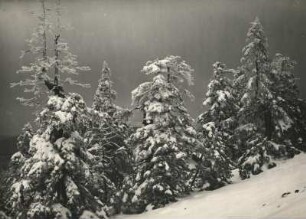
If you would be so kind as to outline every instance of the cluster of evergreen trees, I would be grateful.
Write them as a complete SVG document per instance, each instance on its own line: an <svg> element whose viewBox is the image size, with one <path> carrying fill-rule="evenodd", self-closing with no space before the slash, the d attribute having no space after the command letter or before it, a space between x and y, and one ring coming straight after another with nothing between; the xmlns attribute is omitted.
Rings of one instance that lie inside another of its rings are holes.
<svg viewBox="0 0 306 219"><path fill-rule="evenodd" d="M42 0L43 11L38 29L29 42L29 51L35 59L29 66L22 67L22 71L27 72L31 77L14 85L26 86L25 92L32 92L34 96L18 99L25 105L37 106L36 119L32 124L26 124L17 140L18 151L12 156L10 164L2 183L0 204L6 213L15 218L104 218L120 212L129 213L139 213L151 208L158 208L183 196L194 190L219 188L231 181L231 171L235 168L239 168L240 176L244 179L274 166L274 159L289 158L305 149L306 129L305 101L299 99L295 76L292 73L295 63L281 54L276 54L274 58L269 57L266 37L258 18L253 22L248 32L240 66L236 69L228 69L223 63L217 62L213 65L213 77L208 86L204 102L206 109L194 122L185 106L184 99L194 97L184 86L193 84L193 68L178 56L172 56L147 62L141 72L152 77L151 81L140 84L132 93L132 105L143 114L143 125L137 129L127 122L133 110L123 109L113 103L117 95L112 86L111 72L106 62L103 63L102 74L91 107L87 106L81 95L74 93L65 93L64 83L84 85L64 75L76 75L79 70L88 70L88 67L78 67L76 56L70 53L67 44L62 42L60 33L56 32L53 42L53 55L48 48L48 35L55 33L47 19L46 8ZM59 7L57 11L59 19Z"/></svg>

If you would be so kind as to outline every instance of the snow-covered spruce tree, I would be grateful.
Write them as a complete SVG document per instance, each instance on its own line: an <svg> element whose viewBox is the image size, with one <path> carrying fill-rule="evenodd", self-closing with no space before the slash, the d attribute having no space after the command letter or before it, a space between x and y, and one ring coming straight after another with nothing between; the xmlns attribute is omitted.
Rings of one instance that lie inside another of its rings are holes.
<svg viewBox="0 0 306 219"><path fill-rule="evenodd" d="M110 214L118 212L118 200L116 197L116 192L120 190L125 176L131 173L131 151L125 141L128 137L128 127L124 124L119 124L114 121L112 117L105 113L104 113L93 110L90 113L91 122L88 130L85 135L87 148L88 152L92 154L92 159L91 168L95 174L92 179L94 181L96 194L102 201L108 205Z"/></svg>
<svg viewBox="0 0 306 219"><path fill-rule="evenodd" d="M117 94L117 93L113 88L113 83L111 79L111 70L108 66L107 62L105 60L103 63L101 74L101 78L99 79L98 86L95 93L92 108L96 111L103 113L107 113L112 119L119 123L124 124L129 118L131 114L130 110L117 106L114 102L116 98Z"/></svg>
<svg viewBox="0 0 306 219"><path fill-rule="evenodd" d="M70 94L63 97L56 96L54 95L50 96L46 106L38 116L37 120L39 125L39 129L31 138L28 152L30 156L24 161L20 171L20 179L16 179L9 190L7 204L8 208L13 210L10 214L15 218L76 218L85 210L89 210L98 214L103 218L103 204L98 198L93 195L94 187L93 183L90 179L94 173L90 171L90 164L92 157L86 150L83 138L84 125L87 119L86 112L87 108L81 96L77 94Z"/></svg>
<svg viewBox="0 0 306 219"><path fill-rule="evenodd" d="M193 178L191 184L196 187L201 187L205 186L212 189L219 187L228 182L231 175L231 169L234 163L231 160L236 156L237 152L233 139L233 127L235 127L236 118L235 117L238 110L233 93L232 83L226 74L232 74L231 69L226 69L225 65L217 61L213 66L213 78L208 85L208 89L205 100L203 103L204 106L208 107L207 111L200 115L197 120L197 128L203 147L198 148L201 149L195 154L197 163L197 167Z"/></svg>
<svg viewBox="0 0 306 219"><path fill-rule="evenodd" d="M128 212L142 212L148 207L157 208L161 207L168 203L176 200L176 198L188 192L188 187L187 180L189 172L188 163L188 157L197 141L196 136L196 132L192 126L192 120L185 108L183 98L184 94L191 94L186 90L180 89L176 86L178 82L182 82L187 81L188 85L192 84L192 70L190 66L178 56L169 56L161 60L148 61L142 71L144 74L154 76L152 81L141 84L132 92L132 98L134 106L144 113L144 126L138 129L130 137L128 142L136 147L134 152L135 160L135 170L136 178L126 182L131 186L123 196L123 211Z"/></svg>
<svg viewBox="0 0 306 219"><path fill-rule="evenodd" d="M25 75L24 79L18 82L11 83L11 87L21 86L24 90L25 96L16 98L24 105L27 106L35 107L39 110L42 102L46 101L49 91L53 92L56 95L63 95L63 84L66 83L73 85L79 85L85 87L89 85L80 83L76 80L71 78L71 75L77 75L79 71L86 71L90 68L86 66L79 66L75 56L69 50L67 43L61 41L60 34L60 29L55 29L51 21L51 15L47 12L51 11L46 5L44 0L40 0L42 8L42 13L37 15L38 21L39 19L38 25L34 30L31 37L27 42L27 50L22 51L21 58L22 58L26 55L30 61L30 63L21 67L21 69L17 71L17 74L23 73ZM60 13L57 13L57 22L59 22Z"/></svg>
<svg viewBox="0 0 306 219"><path fill-rule="evenodd" d="M271 159L281 157L292 156L292 148L287 145L279 145L274 143L272 138L274 126L273 125L272 104L275 97L273 96L271 77L271 67L267 47L268 49L267 39L264 33L263 28L258 18L256 18L248 31L247 36L246 45L243 49L243 56L241 59L240 73L238 79L240 79L239 83L241 91L235 92L241 94L240 105L240 111L238 112L239 122L239 126L236 130L236 139L238 139L239 148L243 154L239 160L239 165L241 177L244 178L249 177L249 173L256 174L261 172L264 165L271 167L275 165Z"/></svg>
<svg viewBox="0 0 306 219"><path fill-rule="evenodd" d="M116 97L116 92L112 87L113 82L112 82L110 78L111 74L111 71L106 62L104 60L103 64L101 77L98 83L98 87L95 94L92 108L97 111L106 113L110 115L111 116L113 116L116 111L116 108L114 104L114 101Z"/></svg>
<svg viewBox="0 0 306 219"><path fill-rule="evenodd" d="M273 85L272 89L274 93L275 99L273 102L273 114L274 130L273 134L274 138L287 144L291 144L295 147L301 150L306 150L305 143L306 132L305 101L299 98L299 91L296 82L296 78L293 73L294 68L296 63L289 58L284 56L281 54L276 54L272 61L272 75Z"/></svg>
<svg viewBox="0 0 306 219"><path fill-rule="evenodd" d="M87 147L89 152L94 155L95 159L92 168L96 170L97 173L95 178L99 191L99 195L104 202L108 203L108 205L114 207L113 209L117 212L119 211L118 195L115 194L120 190L125 176L131 173L132 170L130 161L131 159L131 152L129 147L125 141L130 134L130 130L123 117L129 111L117 106L114 103L116 92L112 87L113 82L111 81L110 76L111 71L106 62L104 60L102 71L102 75L97 88L94 98L92 110L90 111L91 119L90 127L86 134Z"/></svg>
<svg viewBox="0 0 306 219"><path fill-rule="evenodd" d="M213 66L213 78L208 85L208 89L206 93L206 97L203 103L203 107L208 107L208 110L199 116L198 123L200 127L206 123L213 122L217 130L215 131L221 132L222 141L227 145L224 152L229 158L233 160L237 153L237 148L233 141L233 127L235 127L237 122L236 114L239 109L236 102L236 97L234 92L232 80L230 78L236 71L232 69L227 69L224 63L216 62Z"/></svg>

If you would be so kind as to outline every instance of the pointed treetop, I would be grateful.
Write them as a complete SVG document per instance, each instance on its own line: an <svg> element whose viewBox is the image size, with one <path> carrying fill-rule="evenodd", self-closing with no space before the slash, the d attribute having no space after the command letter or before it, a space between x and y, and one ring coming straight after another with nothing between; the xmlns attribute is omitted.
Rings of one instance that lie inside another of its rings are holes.
<svg viewBox="0 0 306 219"><path fill-rule="evenodd" d="M109 78L111 74L111 71L109 67L108 68L108 64L104 59L103 63L102 70L101 69L102 75L101 77L102 79Z"/></svg>
<svg viewBox="0 0 306 219"><path fill-rule="evenodd" d="M216 79L218 76L222 76L223 75L221 74L225 72L223 71L226 66L224 66L226 65L220 62L215 62L213 65L213 74Z"/></svg>
<svg viewBox="0 0 306 219"><path fill-rule="evenodd" d="M268 41L264 31L263 27L260 22L258 17L257 16L253 22L252 22L247 34L246 42L246 46L242 49L243 56L241 60L241 63L246 66L243 67L251 70L255 67L255 63L261 63L263 64L268 61Z"/></svg>
<svg viewBox="0 0 306 219"><path fill-rule="evenodd" d="M115 90L113 90L112 85L113 83L110 78L111 72L111 71L106 61L104 61L103 64L102 70L101 77L98 83L98 87L97 89L94 97L93 108L98 111L108 113L109 115L113 115L116 110L116 107L113 102L116 98L116 94L117 94Z"/></svg>
<svg viewBox="0 0 306 219"><path fill-rule="evenodd" d="M267 45L267 39L264 32L264 29L258 17L257 16L253 22L252 22L247 34L247 42L255 41L255 43L263 43L266 47Z"/></svg>
<svg viewBox="0 0 306 219"><path fill-rule="evenodd" d="M256 16L254 21L253 22L253 23L257 23L260 24L260 20L258 16Z"/></svg>

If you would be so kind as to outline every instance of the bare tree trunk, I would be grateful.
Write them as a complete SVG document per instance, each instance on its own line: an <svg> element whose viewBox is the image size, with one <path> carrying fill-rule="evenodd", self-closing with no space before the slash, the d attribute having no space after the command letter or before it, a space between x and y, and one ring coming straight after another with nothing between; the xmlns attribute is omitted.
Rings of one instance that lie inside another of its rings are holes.
<svg viewBox="0 0 306 219"><path fill-rule="evenodd" d="M58 86L59 74L59 56L58 43L60 36L60 34L56 34L55 37L54 41L55 47L55 59L56 59L54 67L54 82L55 86Z"/></svg>
<svg viewBox="0 0 306 219"><path fill-rule="evenodd" d="M46 60L47 60L47 44L46 29L46 14L45 1L43 0L41 0L42 7L43 13L43 28L44 26L43 31L43 53L42 51L43 59ZM43 70L45 70L44 68Z"/></svg>
<svg viewBox="0 0 306 219"><path fill-rule="evenodd" d="M266 108L264 116L265 124L265 135L269 141L270 139L271 141L273 130L272 117L271 112L268 108L267 110Z"/></svg>
<svg viewBox="0 0 306 219"><path fill-rule="evenodd" d="M255 93L255 100L257 100L259 92L259 77L260 75L259 70L260 72L258 60L257 59L255 63L256 67L256 77L255 86L256 84Z"/></svg>
<svg viewBox="0 0 306 219"><path fill-rule="evenodd" d="M43 0L41 0L42 11L43 15L42 13L43 21L43 35L42 33L43 41L43 48L42 52L43 60L46 61L47 61L47 44L46 27L46 12L45 1ZM42 71L43 74L46 73L46 68L44 67L43 66Z"/></svg>
<svg viewBox="0 0 306 219"><path fill-rule="evenodd" d="M170 83L170 67L167 67L167 73L168 71L167 78L167 82Z"/></svg>
<svg viewBox="0 0 306 219"><path fill-rule="evenodd" d="M190 184L190 188L192 188L192 186L193 186L197 176L198 176L200 169L199 167L198 167L194 176ZM202 162L203 156L203 154L201 154L200 158L200 162Z"/></svg>
<svg viewBox="0 0 306 219"><path fill-rule="evenodd" d="M61 31L61 25L60 20L61 16L60 9L60 0L58 0L57 3L56 14L57 12L57 34L56 32L54 40L54 44L55 50L54 48L56 63L55 61L54 70L54 83L57 87L60 79L59 76L60 76L59 73L59 50L58 45L60 37Z"/></svg>

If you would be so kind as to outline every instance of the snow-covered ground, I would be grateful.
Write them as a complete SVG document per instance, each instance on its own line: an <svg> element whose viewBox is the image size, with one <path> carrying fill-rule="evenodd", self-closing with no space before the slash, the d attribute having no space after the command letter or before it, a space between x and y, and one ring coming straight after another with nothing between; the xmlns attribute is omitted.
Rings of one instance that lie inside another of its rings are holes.
<svg viewBox="0 0 306 219"><path fill-rule="evenodd" d="M137 215L119 215L114 218L119 219L163 219L167 218L176 219L200 219L207 218L211 219L230 218L279 218L285 219L298 218L306 219L306 154L303 153L290 160L282 161L278 162L277 167L266 171L261 174L246 180L241 181L237 175L233 177L233 184L224 187L213 191L206 191L195 193L175 203L170 204L164 208L153 210Z"/></svg>

